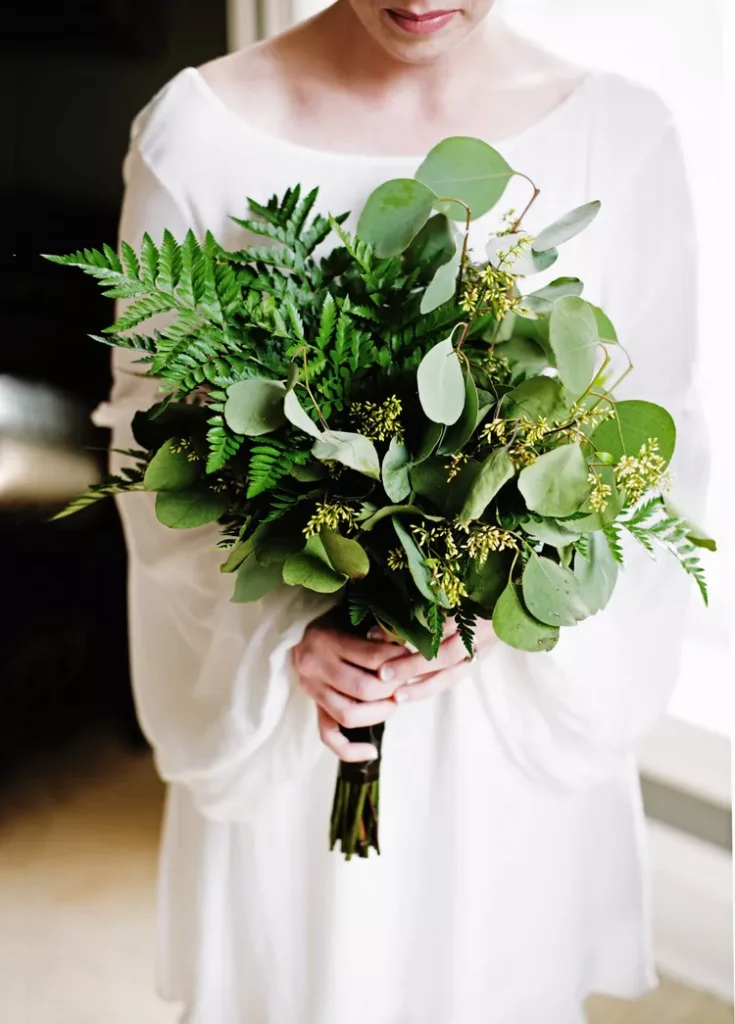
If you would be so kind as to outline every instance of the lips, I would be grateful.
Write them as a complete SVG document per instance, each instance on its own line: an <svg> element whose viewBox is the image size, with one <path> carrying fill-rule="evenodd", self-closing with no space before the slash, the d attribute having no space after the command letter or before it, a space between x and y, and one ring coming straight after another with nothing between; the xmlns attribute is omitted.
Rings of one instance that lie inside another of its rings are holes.
<svg viewBox="0 0 735 1024"><path fill-rule="evenodd" d="M423 35L439 31L451 21L459 11L455 10L447 10L433 11L419 15L403 9L388 9L386 13L396 26L409 33Z"/></svg>

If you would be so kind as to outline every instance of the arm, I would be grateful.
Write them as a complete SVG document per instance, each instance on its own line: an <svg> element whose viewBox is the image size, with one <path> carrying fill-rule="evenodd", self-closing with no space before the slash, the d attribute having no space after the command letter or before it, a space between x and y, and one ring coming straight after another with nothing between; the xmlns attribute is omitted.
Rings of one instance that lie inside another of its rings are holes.
<svg viewBox="0 0 735 1024"><path fill-rule="evenodd" d="M312 695L298 684L291 656L310 626L334 601L285 587L254 604L231 604L232 577L219 572L223 554L215 550L218 529L170 530L157 522L152 495L137 493L124 496L118 501L129 553L129 579L131 658L134 693L142 727L153 748L162 778L188 787L201 813L218 820L242 820L252 815L276 787L308 769L322 752ZM183 207L133 146L126 162L126 192L119 235L136 248L146 230L157 240L166 227L181 239L192 224ZM97 423L113 428L112 448L135 448L129 425L134 412L155 402L157 382L136 376L135 355L118 349L114 359L114 383L110 402L97 411ZM333 652L344 639L330 630L311 628L309 635L318 642L317 668L334 683L374 701L372 714L385 715L396 706L384 699L394 691L353 666L365 661L364 651L345 650L340 658ZM363 708L332 690L325 697L334 713L348 719ZM392 647L364 642L376 669L383 655L395 657ZM122 459L113 455L113 469Z"/></svg>
<svg viewBox="0 0 735 1024"><path fill-rule="evenodd" d="M677 680L687 607L695 586L671 555L661 550L656 563L632 540L626 551L626 565L607 610L571 629L564 629L557 649L549 654L523 654L498 643L485 664L480 691L499 739L510 756L532 776L572 787L591 784L615 770L662 714ZM611 317L636 367L617 396L642 398L663 404L674 416L680 433L673 466L681 507L695 516L706 486L707 458L693 391L697 321L695 239L688 191L676 133L668 123L629 175L607 213L604 238L602 294L597 299Z"/></svg>

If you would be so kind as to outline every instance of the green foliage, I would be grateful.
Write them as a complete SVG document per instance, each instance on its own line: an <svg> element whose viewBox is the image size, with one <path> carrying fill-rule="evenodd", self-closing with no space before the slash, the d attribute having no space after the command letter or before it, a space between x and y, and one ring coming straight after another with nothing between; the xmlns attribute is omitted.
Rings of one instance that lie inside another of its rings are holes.
<svg viewBox="0 0 735 1024"><path fill-rule="evenodd" d="M689 538L690 526L685 520L668 515L662 498L656 497L645 501L620 520L621 525L650 553L654 553L656 545L663 546L675 556L686 572L694 578L706 605L709 600L707 586L702 565L695 545Z"/></svg>
<svg viewBox="0 0 735 1024"><path fill-rule="evenodd" d="M431 603L428 607L427 616L427 620L431 633L432 641L431 652L432 658L436 658L441 647L444 635L444 629L447 616L445 610L435 603Z"/></svg>
<svg viewBox="0 0 735 1024"><path fill-rule="evenodd" d="M476 615L469 609L464 609L460 607L456 611L454 615L457 625L460 638L470 659L474 659L476 653L475 650L474 638L477 619Z"/></svg>
<svg viewBox="0 0 735 1024"><path fill-rule="evenodd" d="M417 179L425 184L439 197L459 200L470 209L472 217L477 219L492 209L502 196L514 171L499 153L481 140L465 137L455 137L446 139L433 148L416 173ZM447 203L445 213L456 220L465 220L464 208L456 203Z"/></svg>

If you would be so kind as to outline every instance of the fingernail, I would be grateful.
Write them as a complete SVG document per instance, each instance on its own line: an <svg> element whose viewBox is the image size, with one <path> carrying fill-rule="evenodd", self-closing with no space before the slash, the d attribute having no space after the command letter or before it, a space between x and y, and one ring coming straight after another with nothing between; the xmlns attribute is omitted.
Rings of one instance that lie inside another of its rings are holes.
<svg viewBox="0 0 735 1024"><path fill-rule="evenodd" d="M375 640L379 640L383 638L384 634L382 630L378 627L374 627L367 633L368 639Z"/></svg>
<svg viewBox="0 0 735 1024"><path fill-rule="evenodd" d="M393 696L393 700L397 703L402 703L408 700L409 698L407 693L399 689Z"/></svg>
<svg viewBox="0 0 735 1024"><path fill-rule="evenodd" d="M379 677L382 681L387 682L391 681L395 677L396 673L394 669L389 666L385 666L380 669Z"/></svg>

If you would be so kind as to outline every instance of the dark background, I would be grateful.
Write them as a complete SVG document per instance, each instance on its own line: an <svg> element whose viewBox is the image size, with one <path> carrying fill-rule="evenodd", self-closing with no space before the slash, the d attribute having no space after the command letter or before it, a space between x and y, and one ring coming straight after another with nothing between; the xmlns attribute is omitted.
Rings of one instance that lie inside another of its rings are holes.
<svg viewBox="0 0 735 1024"><path fill-rule="evenodd" d="M175 73L226 52L225 0L4 0L0 14L0 374L52 385L78 401L84 420L109 389L109 349L86 338L112 322L112 305L89 279L41 260L39 253L62 253L115 240L122 193L121 168L132 118ZM140 742L134 721L128 673L125 598L125 550L117 514L111 502L51 525L45 509L0 510L0 548L3 558L4 599L0 631L0 777L11 772L36 750L63 745L81 730L105 722L133 742ZM108 434L90 427L84 439L104 466Z"/></svg>

